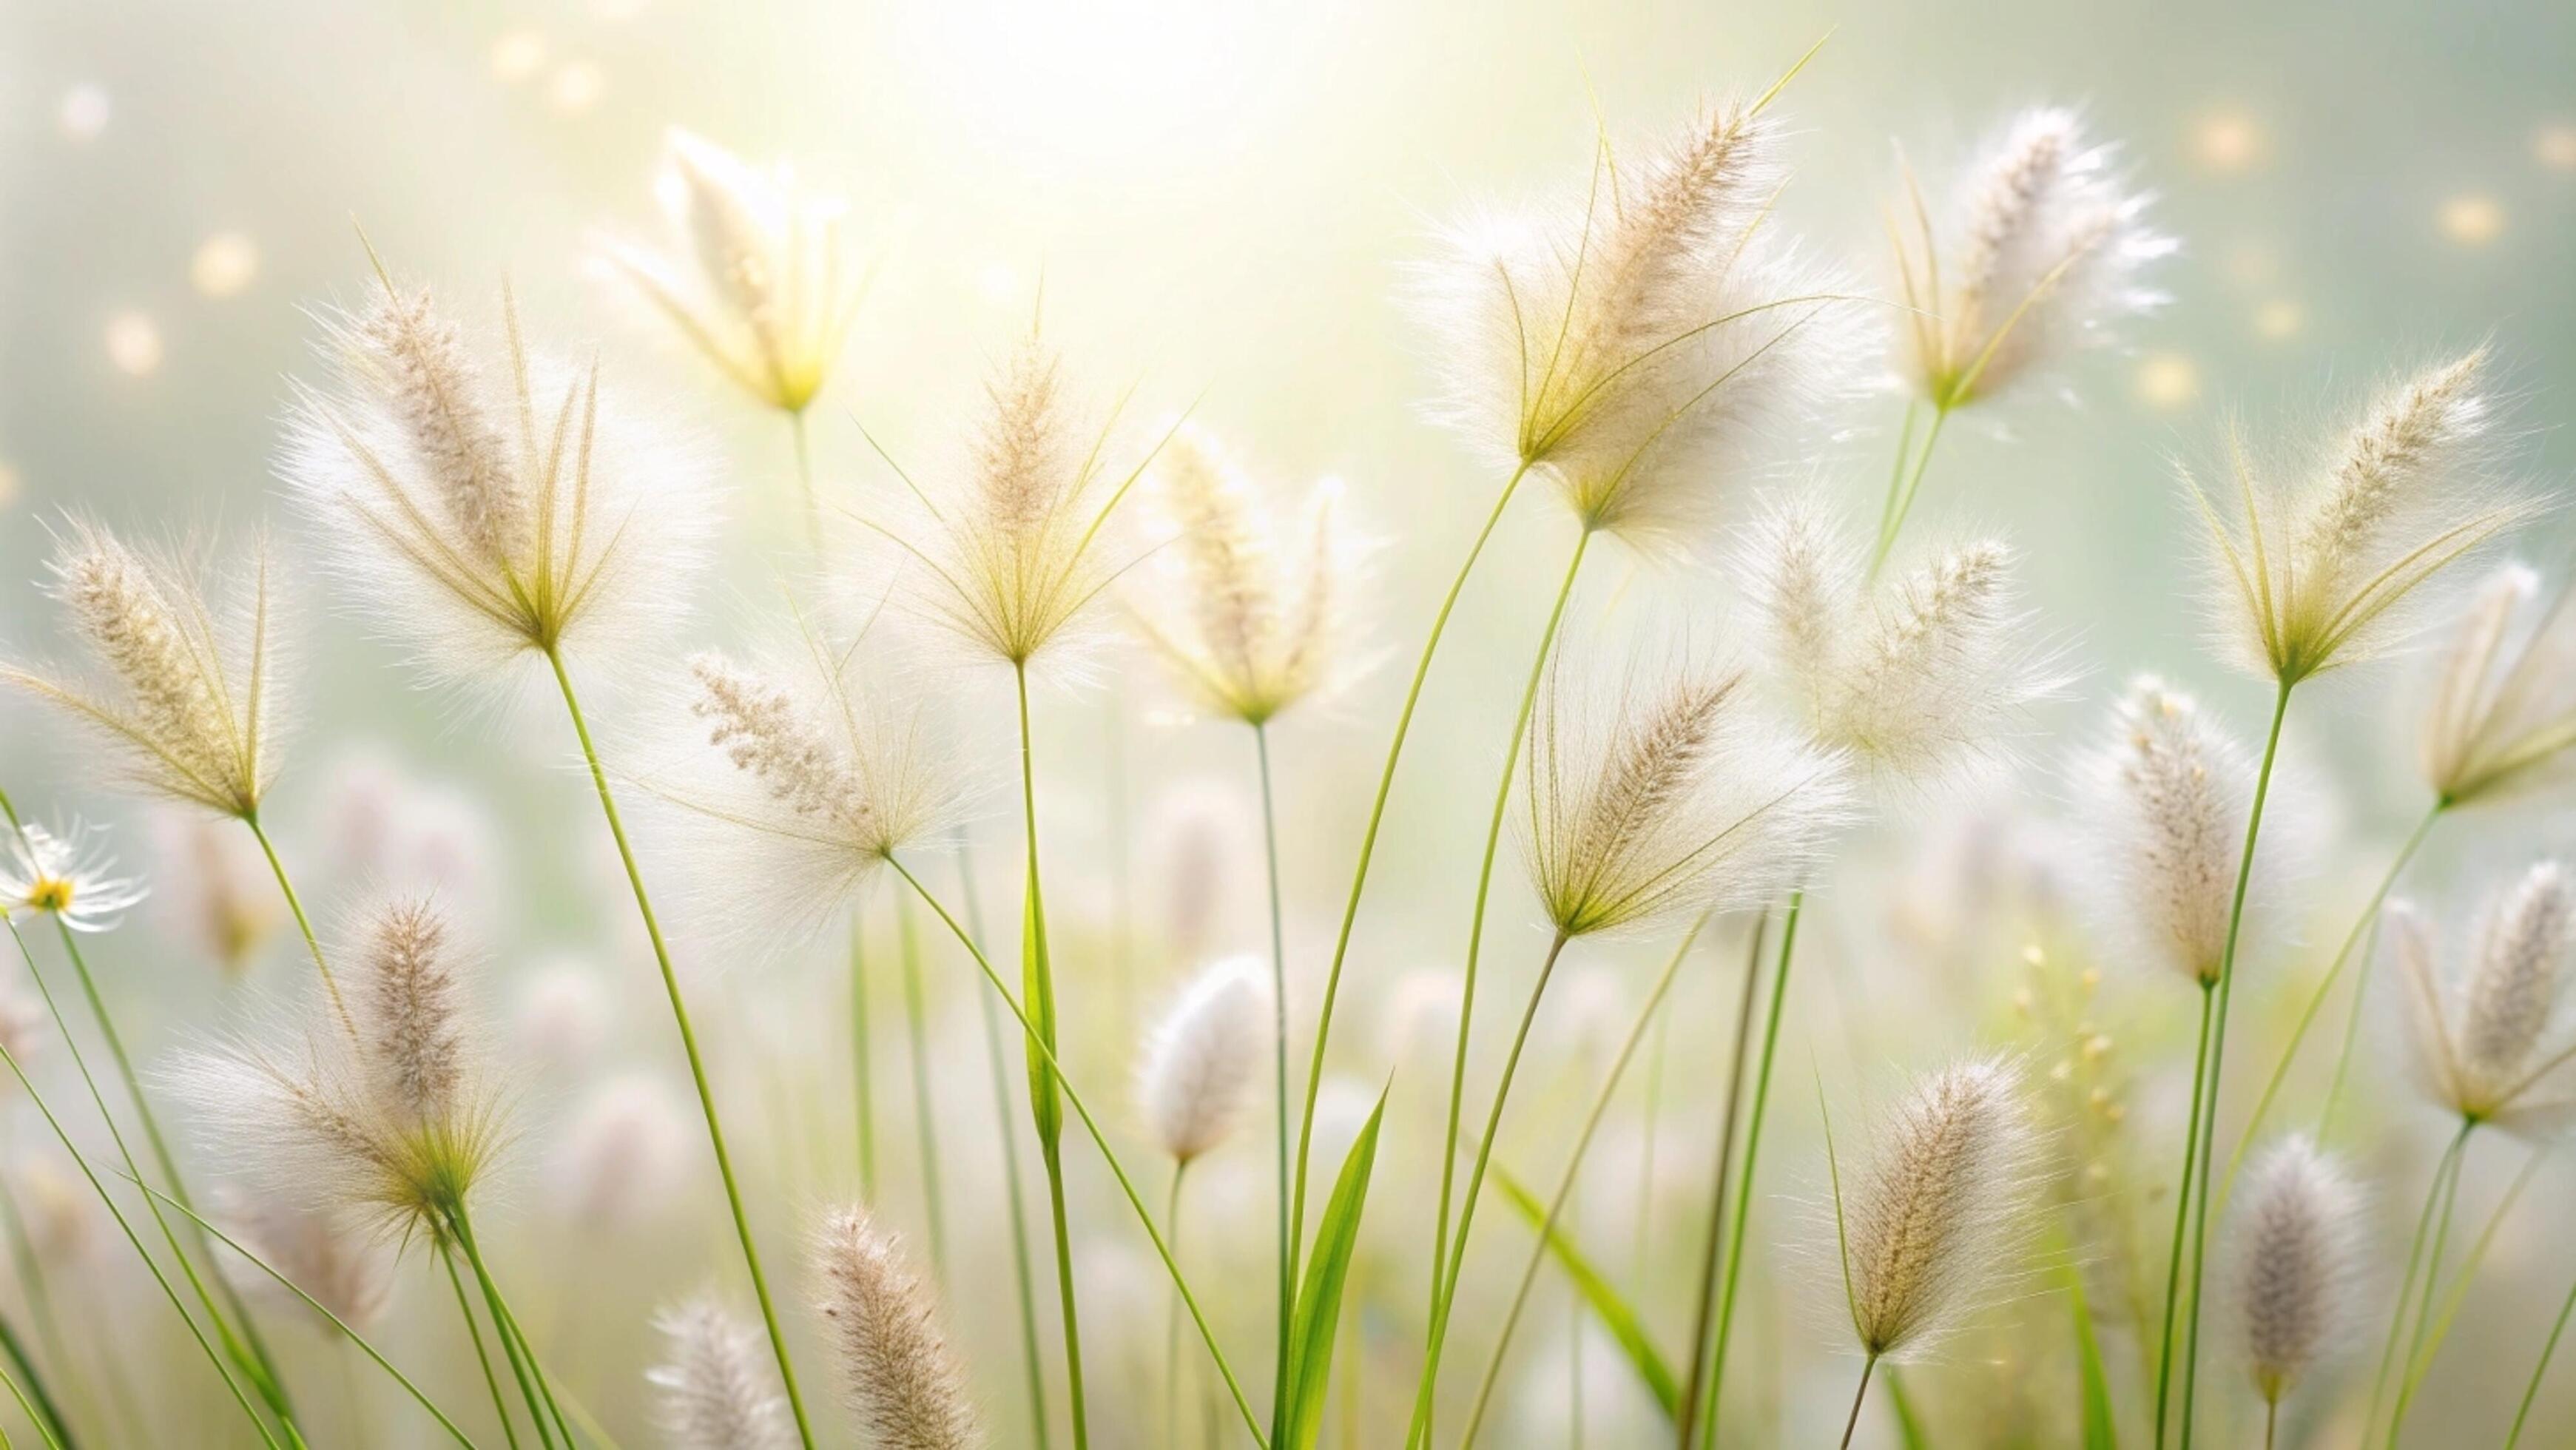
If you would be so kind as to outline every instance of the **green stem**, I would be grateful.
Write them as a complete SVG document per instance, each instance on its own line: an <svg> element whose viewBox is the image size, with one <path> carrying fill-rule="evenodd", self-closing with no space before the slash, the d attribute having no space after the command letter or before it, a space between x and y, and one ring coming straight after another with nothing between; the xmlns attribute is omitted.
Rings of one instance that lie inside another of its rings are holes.
<svg viewBox="0 0 2576 1450"><path fill-rule="evenodd" d="M1178 1446L1179 1388L1180 1378L1179 1335L1182 1310L1175 1294L1167 1304L1163 1386L1163 1443L1168 1446ZM1176 1160L1167 1195L1165 1223L1175 1254L1180 1244L1182 1192L1189 1160Z"/></svg>
<svg viewBox="0 0 2576 1450"><path fill-rule="evenodd" d="M1593 533L1587 528L1578 538L1536 648L1506 746L1482 852L1465 957L1456 1041L1449 1087L1431 1269L1430 1335L1426 1368L1416 1415L1416 1439L1427 1441L1431 1426L1428 1409L1446 1315L1444 1292L1454 1171L1485 919L1489 905L1494 865L1524 741L1561 625ZM1473 1213L1473 1192L1460 1210L1461 1222Z"/></svg>
<svg viewBox="0 0 2576 1450"><path fill-rule="evenodd" d="M2163 1445L2168 1413L2171 1368L2176 1342L2175 1328L2180 1301L2180 1274L2187 1237L2188 1215L2193 1196L2198 1139L2196 1133L2206 1094L2210 1039L2214 1013L2214 982L2200 982L2201 1001L2193 1083L2185 1134L2185 1155L2176 1195L2174 1228L2171 1236L2157 1367L2156 1446Z"/></svg>
<svg viewBox="0 0 2576 1450"><path fill-rule="evenodd" d="M1391 789L1428 672L1464 586L1530 466L1525 460L1508 479L1453 579L1435 615L1398 716L1364 830L1352 882L1326 978L1303 1097L1291 1195L1290 1240L1302 1246L1303 1214L1309 1178L1313 1125L1340 981Z"/></svg>
<svg viewBox="0 0 2576 1450"><path fill-rule="evenodd" d="M979 1013L983 1023L999 1147L1006 1182L1008 1214L1026 1378L1036 1450L1048 1450L1050 1430L1020 1163L1016 1146L1016 1115L1011 1109L1006 1049L996 1010L989 994L977 993ZM984 939L984 926L968 846L960 846L959 875L967 923L975 941Z"/></svg>
<svg viewBox="0 0 2576 1450"><path fill-rule="evenodd" d="M2348 931L2301 1014L2235 1148L2218 1194L2218 1212L2221 1219L2239 1172L2295 1062L2302 1042L2368 929L2372 925L2403 870L2415 856L2449 803L2438 798L2392 859L2371 897ZM2365 953L2353 992L2353 1009L2335 1074L2321 1114L2317 1139L2323 1144L2355 1041L2368 981L2369 959Z"/></svg>
<svg viewBox="0 0 2576 1450"><path fill-rule="evenodd" d="M2554 1322L2521 1400L2503 1449L2514 1450L2518 1444L2557 1347L2568 1325L2571 1315L2576 1315L2576 1284L2571 1284L2570 1290Z"/></svg>
<svg viewBox="0 0 2576 1450"><path fill-rule="evenodd" d="M1881 525L1869 567L1869 577L1875 580L1891 553L1918 492L1944 424L1952 408L1946 403L1936 403L1932 421L1910 474L1906 473L1904 447L1911 439L1915 405L1909 403L1906 425L1900 444L1896 474L1892 477L1889 497L1883 511Z"/></svg>
<svg viewBox="0 0 2576 1450"><path fill-rule="evenodd" d="M2444 1251L2465 1166L2465 1144L2472 1125L2465 1122L2459 1138L2460 1148L2447 1183L2441 1193L2441 1206L2429 1244L2421 1299L2405 1359L2387 1438L2390 1450L2395 1449L2415 1392L2430 1362L2425 1340L2432 1324L2434 1303Z"/></svg>
<svg viewBox="0 0 2576 1450"><path fill-rule="evenodd" d="M1873 1354L1865 1359L1864 1367L1840 1443L1842 1450L1848 1450L1856 1430L1857 1422L1865 1401L1866 1393L1878 1356Z"/></svg>
<svg viewBox="0 0 2576 1450"><path fill-rule="evenodd" d="M1650 1025L1665 1022L1659 1011L1684 960L1711 917L1704 912L1692 922L1657 977L1599 1087L1551 1197L1479 1383L1459 1446L1464 1450L1475 1443L1510 1344L1557 1225L1570 1198L1588 1150L1628 1066Z"/></svg>
<svg viewBox="0 0 2576 1450"><path fill-rule="evenodd" d="M1287 993L1283 914L1273 777L1266 724L1253 724L1262 807L1271 950L1275 1090L1277 1231L1276 1346L1272 1419L1274 1434L1284 1419L1288 1348L1300 1247L1290 1225L1290 1178Z"/></svg>
<svg viewBox="0 0 2576 1450"><path fill-rule="evenodd" d="M506 1441L512 1450L517 1450L518 1440L507 1400L503 1395L469 1297L456 1267L453 1253L442 1244L437 1252L452 1286L461 1317L466 1327Z"/></svg>
<svg viewBox="0 0 2576 1450"><path fill-rule="evenodd" d="M897 912L907 1017L916 1128L931 1257L935 1278L945 1292L949 1287L940 1173L933 1111L926 1009L915 920L909 899L898 899Z"/></svg>
<svg viewBox="0 0 2576 1450"><path fill-rule="evenodd" d="M2366 945L2362 953L2343 1039L2318 1122L2317 1140L2322 1146L2328 1139L2361 1033L2361 1026L2374 954ZM2411 857L2436 820L2454 804L2448 796L2438 797L2399 862ZM2379 889L2382 900L2395 880L2396 868L2392 867L2389 880ZM2374 936L2379 903L2375 901L2369 914Z"/></svg>
<svg viewBox="0 0 2576 1450"><path fill-rule="evenodd" d="M2428 1234L2445 1184L2456 1173L2473 1123L2465 1120L2459 1133L2455 1134L2437 1163L2410 1243L2405 1272L2395 1296L2392 1320L2377 1371L2363 1424L2364 1442L2376 1420L2408 1317L2408 1305L2422 1262Z"/></svg>
<svg viewBox="0 0 2576 1450"><path fill-rule="evenodd" d="M853 906L849 929L849 953L854 1102L859 1179L863 1198L874 1204L877 1196L872 1045L869 1021L865 964L864 919L860 908Z"/></svg>
<svg viewBox="0 0 2576 1450"><path fill-rule="evenodd" d="M1749 937L1722 1113L1720 1149L1715 1166L1712 1209L1705 1246L1689 1350L1690 1367L1676 1422L1676 1450L1692 1450L1694 1429L1702 1412L1702 1393L1707 1379L1721 1251L1725 1239L1726 1213L1744 1070L1749 1054L1750 1030L1760 975L1759 967L1768 914L1757 917ZM1705 1411L1713 1423L1716 1408L1712 1402Z"/></svg>
<svg viewBox="0 0 2576 1450"><path fill-rule="evenodd" d="M2246 898L2255 863L2257 840L2295 679L2284 679L2279 685L2247 823L2218 981L2207 1072L2208 1090L2199 1132L2198 1166L2201 1188L2193 1209L2192 1262L2183 1380L2180 1444L2187 1450L2193 1437L2211 1173L2223 1074L2225 1042Z"/></svg>
<svg viewBox="0 0 2576 1450"><path fill-rule="evenodd" d="M814 1437L743 1204L705 1068L670 955L579 702L560 653L550 650L547 654L656 959L669 1004L686 1056L735 1228L802 1445L813 1450Z"/></svg>
<svg viewBox="0 0 2576 1450"><path fill-rule="evenodd" d="M1418 1385L1411 1443L1425 1446L1429 1443L1438 1373L1479 1196L1517 1069L1547 987L1569 937L1559 929L1545 955L1503 1065L1460 1204L1457 1229L1434 1305L1424 1368Z"/></svg>
<svg viewBox="0 0 2576 1450"><path fill-rule="evenodd" d="M1180 1294L1255 1444L1267 1450L1268 1442L1198 1302L1145 1203L1090 1110L1063 1071L1052 1047L1041 1038L1036 1022L1011 993L973 938L897 857L887 857L888 864L967 949L992 990L1014 1017L1047 1073L1093 1141Z"/></svg>
<svg viewBox="0 0 2576 1450"><path fill-rule="evenodd" d="M1744 1163L1737 1180L1736 1205L1729 1235L1709 1383L1708 1417L1704 1424L1702 1444L1713 1442L1731 1338L1733 1314L1741 1283L1743 1256L1757 1178L1759 1152L1799 922L1802 916L1804 892L1792 893L1785 916L1780 948L1766 1011L1763 1044L1755 1071L1753 1099L1744 1129L1745 1142Z"/></svg>
<svg viewBox="0 0 2576 1450"><path fill-rule="evenodd" d="M485 1297L496 1331L539 1433L541 1444L552 1445L561 1426L561 1412L555 1408L534 1354L508 1308L497 1283L474 1240L462 1202L455 1204L447 1217ZM564 1450L573 1450L568 1434L564 1439Z"/></svg>
<svg viewBox="0 0 2576 1450"><path fill-rule="evenodd" d="M354 1038L356 1029L335 978L330 970L314 929L278 853L254 812L240 817L261 848L282 895L288 906L333 1006L343 1025Z"/></svg>
<svg viewBox="0 0 2576 1450"><path fill-rule="evenodd" d="M2432 1323L2429 1334L2420 1335L2421 1345L2404 1384L2409 1396L2424 1378L2475 1285L2478 1271L2504 1222L2549 1155L2547 1147L2533 1151L2498 1202L2478 1236L2473 1242L2454 1278L2452 1290L2444 1300L2442 1310Z"/></svg>
<svg viewBox="0 0 2576 1450"><path fill-rule="evenodd" d="M1071 1429L1075 1450L1087 1450L1088 1427L1074 1269L1070 1259L1069 1226L1061 1158L1061 1109L1056 1100L1058 1076L1033 1059L1030 1074L1032 1106L1047 1180L1066 1362ZM1023 985L1038 1024L1036 1042L1051 1063L1057 1042L1055 995L1044 908L1027 673L1024 661L1014 665L1026 850L1022 953Z"/></svg>
<svg viewBox="0 0 2576 1450"><path fill-rule="evenodd" d="M0 1349L16 1369L8 1378L10 1390L48 1445L55 1450L69 1450L71 1435L61 1411L47 1390L41 1375L15 1330L4 1316L0 1316Z"/></svg>
<svg viewBox="0 0 2576 1450"><path fill-rule="evenodd" d="M89 1396L81 1393L74 1376L75 1362L64 1337L40 1259L35 1252L14 1194L0 1181L0 1227L6 1227L12 1263L29 1304L38 1339L46 1357L67 1385L66 1393L76 1396L85 1417L96 1409ZM72 1438L67 1419L56 1426L67 1446Z"/></svg>

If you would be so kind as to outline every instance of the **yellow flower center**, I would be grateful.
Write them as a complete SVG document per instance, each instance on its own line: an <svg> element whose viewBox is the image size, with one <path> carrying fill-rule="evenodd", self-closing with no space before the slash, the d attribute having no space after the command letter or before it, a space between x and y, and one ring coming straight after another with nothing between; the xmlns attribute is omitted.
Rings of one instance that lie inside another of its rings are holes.
<svg viewBox="0 0 2576 1450"><path fill-rule="evenodd" d="M38 877L29 888L26 899L29 908L42 912L61 913L69 908L75 893L75 883L69 878Z"/></svg>

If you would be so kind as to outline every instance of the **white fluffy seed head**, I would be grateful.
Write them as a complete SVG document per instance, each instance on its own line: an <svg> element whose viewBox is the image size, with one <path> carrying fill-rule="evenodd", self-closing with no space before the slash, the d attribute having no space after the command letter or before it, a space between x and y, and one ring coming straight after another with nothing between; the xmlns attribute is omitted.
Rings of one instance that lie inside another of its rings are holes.
<svg viewBox="0 0 2576 1450"><path fill-rule="evenodd" d="M1785 180L1777 123L1757 103L1730 101L1711 106L1659 151L1614 163L1604 144L1586 195L1525 216L1489 217L1451 231L1444 258L1424 276L1424 302L1447 373L1441 411L1502 467L1527 465L1552 482L1579 520L1654 555L1702 551L1731 506L1777 461L1779 448L1845 387L1859 343L1859 312L1836 275L1805 260L1770 211Z"/></svg>
<svg viewBox="0 0 2576 1450"><path fill-rule="evenodd" d="M2245 749L2208 718L2195 699L2153 676L2140 676L2120 699L2103 743L2078 766L2079 797L2099 879L2112 887L2111 902L2142 950L2154 960L2202 984L2216 981L2224 961L2245 818L2251 802L2254 766ZM2274 874L2258 869L2257 881Z"/></svg>
<svg viewBox="0 0 2576 1450"><path fill-rule="evenodd" d="M936 1319L931 1300L893 1239L875 1229L865 1211L854 1207L830 1212L821 1224L813 1246L820 1278L818 1305L836 1349L851 1406L867 1427L872 1443L888 1450L967 1450L985 1443L968 1398L965 1378Z"/></svg>
<svg viewBox="0 0 2576 1450"><path fill-rule="evenodd" d="M2533 790L2564 779L2576 748L2576 614L2567 585L2545 590L2539 574L2519 562L2507 562L2469 599L2433 660L2417 731L2419 769L2436 794L2451 804L2464 805Z"/></svg>
<svg viewBox="0 0 2576 1450"><path fill-rule="evenodd" d="M49 591L62 606L68 628L100 677L86 682L71 672L0 660L0 681L27 691L62 712L97 742L137 789L232 816L254 814L276 774L282 733L277 701L283 669L266 542L257 540L236 565L218 572L191 550L139 550L100 525L76 516L67 521L57 542Z"/></svg>
<svg viewBox="0 0 2576 1450"><path fill-rule="evenodd" d="M2213 623L2230 654L2251 671L2287 684L2382 653L2407 635L2409 618L2432 582L2453 564L2539 513L2539 502L2499 480L2494 466L2495 404L2487 389L2490 352L2483 347L2405 378L2380 392L2321 462L2307 465L2295 486L2281 489L2232 437L2228 457L2234 497L2216 498L2186 469L2183 484L2201 520Z"/></svg>
<svg viewBox="0 0 2576 1450"><path fill-rule="evenodd" d="M1855 1175L1836 1174L1841 1270L1852 1326L1863 1354L1882 1357L1920 1355L1974 1311L2015 1268L2026 1241L2041 1143L2023 1100L2020 1073L2000 1058L1966 1060L1924 1076L1878 1126L1868 1159Z"/></svg>
<svg viewBox="0 0 2576 1450"><path fill-rule="evenodd" d="M2529 1131L2543 1130L2567 1119L2572 1104L2548 1083L2567 1052L2555 1042L2568 980L2571 948L2576 948L2576 877L2557 861L2541 861L2488 902L2467 945L2465 970L2454 979L2439 970L2433 930L2421 913L2405 903L2393 903L2388 927L2393 949L2408 981L2421 1063L2434 1099L2467 1119Z"/></svg>
<svg viewBox="0 0 2576 1450"><path fill-rule="evenodd" d="M1137 1072L1137 1099L1157 1145L1184 1165L1216 1146L1235 1126L1252 1095L1271 1039L1270 994L1264 969L1255 957L1224 958L1203 969L1169 1008L1148 1042Z"/></svg>
<svg viewBox="0 0 2576 1450"><path fill-rule="evenodd" d="M2177 246L2145 225L2151 195L2135 191L2117 166L2116 147L2089 141L2074 110L2039 106L2016 115L1961 175L1947 218L1937 229L1918 195L1908 197L1894 223L1902 300L1913 310L1899 322L1896 371L1922 399L1944 410L1973 404L2046 371L2076 351L2114 341L2118 325L2166 300L2143 283L2146 270Z"/></svg>
<svg viewBox="0 0 2576 1450"><path fill-rule="evenodd" d="M1649 681L1632 665L1626 678L1601 685L1564 681L1562 667L1552 668L1543 707L1533 722L1526 754L1524 842L1534 883L1551 922L1568 938L1646 924L1680 911L1745 908L1775 899L1801 883L1850 809L1844 763L1756 718L1741 671L1692 667Z"/></svg>
<svg viewBox="0 0 2576 1450"><path fill-rule="evenodd" d="M703 1296L662 1312L654 1323L667 1342L665 1362L645 1374L657 1392L657 1414L666 1443L674 1450L785 1450L796 1443L772 1352L759 1327Z"/></svg>
<svg viewBox="0 0 2576 1450"><path fill-rule="evenodd" d="M1869 783L1883 794L1927 793L1962 783L2005 760L2029 706L2062 690L2065 674L2019 601L2012 548L1997 540L1976 540L1935 549L1919 564L1870 580L1859 552L1832 518L1805 506L1779 507L1750 534L1741 565L1763 620L1768 663L1818 745L1846 753Z"/></svg>
<svg viewBox="0 0 2576 1450"><path fill-rule="evenodd" d="M2232 1277L2248 1371L2263 1399L2276 1405L2350 1329L2357 1306L2353 1301L2363 1245L2360 1192L2339 1162L2303 1137L2291 1137L2272 1146L2252 1164L2234 1204Z"/></svg>
<svg viewBox="0 0 2576 1450"><path fill-rule="evenodd" d="M455 1111L465 1074L461 995L446 921L423 897L383 901L363 915L358 931L357 978L353 1001L377 1093L382 1100L425 1122L446 1118Z"/></svg>
<svg viewBox="0 0 2576 1450"><path fill-rule="evenodd" d="M412 648L423 667L448 680L496 686L530 656L553 652L592 672L614 673L665 658L714 523L713 493L701 449L604 386L599 365L564 367L531 355L505 294L503 346L482 348L439 310L425 290L403 290L382 274L378 297L329 321L324 351L337 373L330 388L301 388L279 468L362 612Z"/></svg>

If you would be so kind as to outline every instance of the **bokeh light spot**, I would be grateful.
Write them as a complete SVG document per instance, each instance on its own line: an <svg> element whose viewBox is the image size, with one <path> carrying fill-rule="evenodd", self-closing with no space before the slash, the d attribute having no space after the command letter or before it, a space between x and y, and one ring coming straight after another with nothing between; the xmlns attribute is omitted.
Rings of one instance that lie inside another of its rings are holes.
<svg viewBox="0 0 2576 1450"><path fill-rule="evenodd" d="M190 283L200 295L212 299L230 298L244 292L256 278L260 260L256 245L248 236L236 231L221 231L208 236L191 256Z"/></svg>
<svg viewBox="0 0 2576 1450"><path fill-rule="evenodd" d="M158 325L146 314L130 311L116 314L107 323L104 338L110 360L120 371L135 377L149 376L161 367L166 352Z"/></svg>

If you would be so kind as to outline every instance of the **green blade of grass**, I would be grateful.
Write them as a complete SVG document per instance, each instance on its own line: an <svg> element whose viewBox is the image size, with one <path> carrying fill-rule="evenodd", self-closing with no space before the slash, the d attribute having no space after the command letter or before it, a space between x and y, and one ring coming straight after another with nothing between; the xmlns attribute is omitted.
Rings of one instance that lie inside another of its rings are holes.
<svg viewBox="0 0 2576 1450"><path fill-rule="evenodd" d="M1284 1391L1278 1398L1283 1420L1273 1428L1272 1444L1282 1450L1311 1450L1321 1430L1342 1301L1373 1168L1385 1102L1384 1092L1349 1150L1318 1226L1314 1251L1295 1301Z"/></svg>
<svg viewBox="0 0 2576 1450"><path fill-rule="evenodd" d="M1560 1227L1546 1228L1546 1248L1594 1314L1600 1319L1669 1420L1678 1418L1681 1390L1668 1361L1653 1343L1638 1312L1600 1272ZM1547 1224L1546 1207L1499 1164L1493 1165L1490 1175L1514 1208L1535 1230Z"/></svg>

